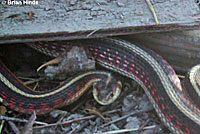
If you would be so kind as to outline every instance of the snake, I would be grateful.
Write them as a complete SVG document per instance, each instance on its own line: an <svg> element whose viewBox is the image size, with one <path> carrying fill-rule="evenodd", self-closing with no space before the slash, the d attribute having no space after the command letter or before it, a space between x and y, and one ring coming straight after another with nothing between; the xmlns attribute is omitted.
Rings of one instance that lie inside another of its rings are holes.
<svg viewBox="0 0 200 134"><path fill-rule="evenodd" d="M120 39L112 38L99 38L97 39L93 39L73 41L56 41L46 42L44 41L29 43L30 46L41 52L54 57L59 56L64 50L65 52L66 45L80 45L88 49L95 59L97 63L107 69L115 72L137 82L144 90L161 120L173 133L180 134L198 134L200 131L200 93L199 89L200 77L200 65L197 65L190 70L187 76L187 79L181 82L173 68L169 64L169 63L158 54L151 50ZM109 73L102 71L90 71L74 76L61 85L54 89L45 91L34 91L26 86L10 71L6 67L1 60L0 65L0 101L5 105L17 111L25 113L35 111L38 113L47 112L61 106L70 104L79 98L92 84L100 81L109 79L110 75ZM188 95L192 93L192 97ZM192 84L187 84L189 82Z"/></svg>

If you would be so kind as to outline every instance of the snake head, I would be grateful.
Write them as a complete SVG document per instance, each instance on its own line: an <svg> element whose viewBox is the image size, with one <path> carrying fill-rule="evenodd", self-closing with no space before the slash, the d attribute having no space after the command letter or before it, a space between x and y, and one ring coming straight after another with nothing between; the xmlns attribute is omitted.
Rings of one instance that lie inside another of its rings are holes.
<svg viewBox="0 0 200 134"><path fill-rule="evenodd" d="M103 81L103 80L93 84L93 96L94 98L99 104L104 105L108 105L115 101L119 96L121 92L122 87L122 83L119 81L115 81L117 80L112 77L109 81L110 82L106 81Z"/></svg>

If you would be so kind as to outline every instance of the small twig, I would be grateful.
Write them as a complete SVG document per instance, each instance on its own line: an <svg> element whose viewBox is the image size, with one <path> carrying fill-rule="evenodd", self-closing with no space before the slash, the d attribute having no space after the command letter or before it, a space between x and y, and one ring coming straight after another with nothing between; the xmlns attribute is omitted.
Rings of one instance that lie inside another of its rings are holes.
<svg viewBox="0 0 200 134"><path fill-rule="evenodd" d="M150 109L150 110L136 111L133 112L127 115L121 117L117 119L104 124L100 126L101 128L114 123L120 121L129 117L130 116L131 116L142 113L151 111L152 110L154 109Z"/></svg>
<svg viewBox="0 0 200 134"><path fill-rule="evenodd" d="M20 132L16 125L11 121L8 121L9 126L10 126L15 133L16 134L20 134Z"/></svg>
<svg viewBox="0 0 200 134"><path fill-rule="evenodd" d="M134 128L132 129L123 129L111 131L106 132L94 133L95 134L115 134L129 132L134 132L139 131L139 128ZM153 129L157 128L159 126L152 125L154 126L148 126L143 128L142 130Z"/></svg>
<svg viewBox="0 0 200 134"><path fill-rule="evenodd" d="M88 116L81 118L70 120L63 122L58 123L54 123L46 125L38 126L32 128L42 128L54 126L66 124L70 124L71 123L80 121L85 120L87 120L98 117L95 115L90 115L92 116ZM121 109L115 109L117 110L108 111L103 113L104 116L104 114L108 114L115 113L121 111Z"/></svg>
<svg viewBox="0 0 200 134"><path fill-rule="evenodd" d="M80 132L82 130L89 125L89 121L84 121L84 122L80 124L79 128L76 129L75 132L76 133Z"/></svg>
<svg viewBox="0 0 200 134"><path fill-rule="evenodd" d="M112 23L108 23L107 25L102 27L95 30L94 30L87 35L87 37L90 37L91 36L98 31L103 29L104 28L105 28L110 25L112 25Z"/></svg>
<svg viewBox="0 0 200 134"><path fill-rule="evenodd" d="M63 58L60 56L58 57L57 57L43 64L39 67L37 68L37 72L38 72L43 68L50 65L57 64L61 62Z"/></svg>
<svg viewBox="0 0 200 134"><path fill-rule="evenodd" d="M77 125L71 132L68 133L71 134L75 133L75 132L80 126L81 125Z"/></svg>
<svg viewBox="0 0 200 134"><path fill-rule="evenodd" d="M85 111L86 111L90 114L94 114L98 116L104 120L109 121L110 121L110 118L107 118L103 116L103 114L96 110L98 109L94 108L91 109L87 108L86 108Z"/></svg>
<svg viewBox="0 0 200 134"><path fill-rule="evenodd" d="M12 121L21 122L26 122L24 123L28 122L28 120L22 119L11 117L4 116L0 115L0 120ZM40 121L36 121L33 123L43 125L47 125L47 123L39 122Z"/></svg>
<svg viewBox="0 0 200 134"><path fill-rule="evenodd" d="M101 29L95 29L97 30L93 30L92 32L87 35L87 37L89 37L95 33L96 32L100 30Z"/></svg>
<svg viewBox="0 0 200 134"><path fill-rule="evenodd" d="M0 134L2 133L2 129L4 125L5 121L4 120L1 122L0 129Z"/></svg>
<svg viewBox="0 0 200 134"><path fill-rule="evenodd" d="M177 75L179 78L184 79L186 77L182 75Z"/></svg>
<svg viewBox="0 0 200 134"><path fill-rule="evenodd" d="M147 120L146 120L144 124L143 123L141 127L140 125L139 132L141 130L149 123L150 119L149 119Z"/></svg>
<svg viewBox="0 0 200 134"><path fill-rule="evenodd" d="M22 83L26 85L27 85L35 83L40 81L44 79L42 78L38 78L40 79L35 79L24 82Z"/></svg>
<svg viewBox="0 0 200 134"><path fill-rule="evenodd" d="M153 15L154 19L156 23L157 26L159 23L158 19L152 4L151 4L150 0L146 0L147 3Z"/></svg>
<svg viewBox="0 0 200 134"><path fill-rule="evenodd" d="M32 134L33 129L33 125L35 121L36 117L36 113L34 112L33 112L27 123L25 125L23 129L22 130L21 134Z"/></svg>
<svg viewBox="0 0 200 134"><path fill-rule="evenodd" d="M36 83L33 88L34 91L38 86L39 84L39 82L36 82Z"/></svg>
<svg viewBox="0 0 200 134"><path fill-rule="evenodd" d="M17 76L18 79L27 80L36 80L34 78L30 78Z"/></svg>

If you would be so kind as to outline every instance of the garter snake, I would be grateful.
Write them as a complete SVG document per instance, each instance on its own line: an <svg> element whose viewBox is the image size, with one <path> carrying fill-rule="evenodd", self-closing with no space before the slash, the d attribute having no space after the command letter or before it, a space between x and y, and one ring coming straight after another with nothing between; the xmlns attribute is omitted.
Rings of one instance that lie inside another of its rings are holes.
<svg viewBox="0 0 200 134"><path fill-rule="evenodd" d="M159 55L152 51L122 40L107 38L103 38L101 39L96 39L76 41L72 41L71 44L80 45L87 47L93 55L97 62L104 67L134 80L142 87L149 98L159 116L166 126L173 132L179 134L198 134L200 131L200 115L199 102L194 102L199 100L199 79L199 66L195 67L192 72L196 77L189 77L195 84L195 95L190 98L186 93L180 82L180 81L172 67ZM1 101L12 108L21 112L26 112L35 110L38 112L48 111L56 107L71 103L83 93L90 84L109 77L107 74L101 71L97 72L90 71L73 78L66 83L51 91L39 92L35 92L25 89L25 87L1 62L0 67L0 81ZM65 48L66 42L60 41L62 42L40 42L31 44L31 46L42 52L52 56L58 56Z"/></svg>

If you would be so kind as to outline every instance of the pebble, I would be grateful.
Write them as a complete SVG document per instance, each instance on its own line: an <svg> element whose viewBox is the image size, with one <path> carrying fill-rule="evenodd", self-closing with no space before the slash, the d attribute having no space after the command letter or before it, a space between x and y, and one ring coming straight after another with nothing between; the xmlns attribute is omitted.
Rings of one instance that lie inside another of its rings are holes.
<svg viewBox="0 0 200 134"><path fill-rule="evenodd" d="M139 128L141 124L141 123L137 117L128 117L126 121L127 121L127 125L126 123L125 128L130 129L135 128Z"/></svg>
<svg viewBox="0 0 200 134"><path fill-rule="evenodd" d="M117 2L117 4L119 7L123 7L125 5L123 3L119 2Z"/></svg>

